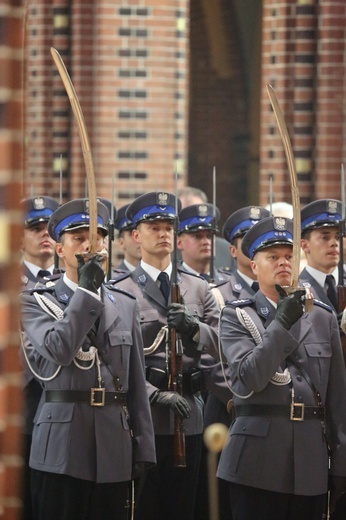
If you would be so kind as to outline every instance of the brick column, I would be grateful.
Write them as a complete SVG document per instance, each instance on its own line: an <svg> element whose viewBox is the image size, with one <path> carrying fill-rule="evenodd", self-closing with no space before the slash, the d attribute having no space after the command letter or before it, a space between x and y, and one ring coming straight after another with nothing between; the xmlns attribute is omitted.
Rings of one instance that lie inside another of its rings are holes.
<svg viewBox="0 0 346 520"><path fill-rule="evenodd" d="M287 165L276 123L269 104L265 84L270 83L274 88L284 115L292 143L299 184L301 205L317 198L330 197L340 198L340 167L345 151L345 50L346 6L344 0L284 0L280 1L264 0L263 5L262 99L261 120L261 152L260 191L262 204L268 203L268 188L270 174L274 176L274 201L284 200L290 202L290 189Z"/></svg>
<svg viewBox="0 0 346 520"><path fill-rule="evenodd" d="M21 506L20 495L20 478L23 461L20 455L21 449L22 396L21 377L22 372L19 361L18 314L19 272L19 238L21 231L21 215L19 211L19 202L21 195L23 157L22 110L22 58L23 10L17 0L2 2L0 17L1 72L0 79L0 194L0 315L0 337L1 353L0 362L0 517L9 520L18 520Z"/></svg>

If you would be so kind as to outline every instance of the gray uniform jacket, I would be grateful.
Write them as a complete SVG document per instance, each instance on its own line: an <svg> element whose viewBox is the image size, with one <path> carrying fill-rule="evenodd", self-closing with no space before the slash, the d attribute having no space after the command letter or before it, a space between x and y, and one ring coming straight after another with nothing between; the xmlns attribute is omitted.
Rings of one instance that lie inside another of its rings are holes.
<svg viewBox="0 0 346 520"><path fill-rule="evenodd" d="M239 274L236 270L228 275L224 283L216 285L218 289L222 295L225 302L234 300L239 299L243 299L251 297L256 293L246 282Z"/></svg>
<svg viewBox="0 0 346 520"><path fill-rule="evenodd" d="M117 382L118 390L127 393L127 407L115 403L96 408L88 403L58 403L46 402L43 395L35 417L30 462L31 467L38 470L63 474L100 483L130 481L133 462L155 462L154 438L150 409L145 387L143 349L139 323L138 305L134 298L111 286L102 286L101 302L80 288L74 293L61 278L52 289L41 285L41 292L64 310L63 319L59 322L42 309L30 291L22 294L22 319L26 345L29 349L30 357L42 377L50 377L61 364L60 372L50 381L42 381L45 390L88 390L98 386L96 364L84 371L75 364L75 356L80 346L87 351L91 344L87 334L98 319L97 340L101 363L101 375L106 391L115 391L114 378ZM89 361L77 361L84 368L91 365Z"/></svg>
<svg viewBox="0 0 346 520"><path fill-rule="evenodd" d="M223 349L229 364L233 390L238 396L233 396L234 405L290 405L292 384L294 389L295 402L316 406L316 401L312 388L293 362L301 366L317 389L326 408L326 422L329 442L332 450L331 465L331 475L346 476L346 381L337 322L334 313L326 305L315 302L313 312L305 314L288 331L273 319L276 311L259 290L253 299L228 305L223 312L221 323L221 336ZM221 478L235 483L276 492L310 496L326 493L328 477L328 453L320 419L293 421L287 416L253 416L236 417L229 430L228 442L222 453L217 474ZM260 332L262 340L257 346L250 333L240 322L236 313L237 306L242 308L251 318ZM288 365L293 383L280 386L270 383L275 371L282 371ZM248 399L238 397L247 396L253 392Z"/></svg>
<svg viewBox="0 0 346 520"><path fill-rule="evenodd" d="M194 357L183 356L183 374L190 374L199 369L201 352L208 352L215 356L217 355L217 332L219 313L219 309L206 281L194 275L179 270L179 286L181 295L190 313L200 319L200 335L198 349L194 349ZM139 265L134 271L121 280L115 280L116 285L135 295L139 303L140 309L140 318L144 347L148 348L152 345L158 333L167 323L166 317L167 305L159 288L150 276ZM203 429L203 401L199 392L195 393L188 392L186 387L183 383L184 396L189 403L192 410L190 418L184 419L185 435L192 435L202 433ZM152 369L159 369L162 373L166 372L165 342L163 340L156 351L149 355L145 355L145 362L149 375L147 384L148 396L152 394L159 388L154 382L156 371ZM172 435L174 426L174 412L161 405L152 405L152 412L155 434Z"/></svg>
<svg viewBox="0 0 346 520"><path fill-rule="evenodd" d="M308 271L304 268L299 275L299 285L303 286L307 286L311 288L311 291L314 297L333 308L332 304L329 299L325 290Z"/></svg>

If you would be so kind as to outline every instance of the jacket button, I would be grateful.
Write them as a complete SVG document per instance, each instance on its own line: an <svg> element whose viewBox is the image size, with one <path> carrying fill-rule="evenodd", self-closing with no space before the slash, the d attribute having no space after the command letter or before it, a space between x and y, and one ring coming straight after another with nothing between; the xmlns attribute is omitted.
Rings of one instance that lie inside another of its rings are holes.
<svg viewBox="0 0 346 520"><path fill-rule="evenodd" d="M93 310L90 310L90 315L95 316L97 313L95 309L91 309Z"/></svg>
<svg viewBox="0 0 346 520"><path fill-rule="evenodd" d="M298 375L296 379L298 380L296 381L300 381L298 382L302 381L302 376Z"/></svg>
<svg viewBox="0 0 346 520"><path fill-rule="evenodd" d="M50 414L48 414L47 419L49 419L49 421L52 417L52 415Z"/></svg>
<svg viewBox="0 0 346 520"><path fill-rule="evenodd" d="M242 431L246 431L246 427L244 426L242 429Z"/></svg>

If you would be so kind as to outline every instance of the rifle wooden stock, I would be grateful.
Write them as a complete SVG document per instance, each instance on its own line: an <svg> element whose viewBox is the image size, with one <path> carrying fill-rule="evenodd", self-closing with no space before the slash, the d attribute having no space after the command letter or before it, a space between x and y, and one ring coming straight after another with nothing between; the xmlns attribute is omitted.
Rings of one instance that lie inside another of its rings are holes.
<svg viewBox="0 0 346 520"><path fill-rule="evenodd" d="M169 328L169 347L170 352L169 365L169 390L176 392L182 396L183 394L183 361L182 363L183 350L180 335L174 328ZM185 431L182 417L175 412L174 423L174 467L186 467L185 450ZM179 287L177 283L172 283L171 290L171 299L172 303L181 303L181 297Z"/></svg>

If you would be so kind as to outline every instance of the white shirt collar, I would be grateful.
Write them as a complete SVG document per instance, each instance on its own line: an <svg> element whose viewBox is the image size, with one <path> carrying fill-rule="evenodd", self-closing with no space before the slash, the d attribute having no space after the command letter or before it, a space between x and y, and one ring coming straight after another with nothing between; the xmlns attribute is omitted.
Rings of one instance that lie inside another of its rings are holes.
<svg viewBox="0 0 346 520"><path fill-rule="evenodd" d="M251 287L253 282L257 280L255 280L246 275L242 273L237 269L237 272L242 279Z"/></svg>
<svg viewBox="0 0 346 520"><path fill-rule="evenodd" d="M125 265L130 272L134 271L136 268L136 266L135 266L129 262L125 259L123 261Z"/></svg>
<svg viewBox="0 0 346 520"><path fill-rule="evenodd" d="M38 274L39 271L42 270L42 267L37 266L37 265L30 262L26 260L24 260L24 263L34 276L35 277L37 278ZM51 266L46 269L43 269L49 271L51 275L53 274L54 266L54 264L51 265Z"/></svg>
<svg viewBox="0 0 346 520"><path fill-rule="evenodd" d="M201 277L201 273L200 273L192 268L187 264L184 262L182 262L182 266L186 271L191 273L197 276ZM210 273L206 273L209 275L210 275Z"/></svg>
<svg viewBox="0 0 346 520"><path fill-rule="evenodd" d="M161 271L153 266L148 264L142 260L141 261L141 266L144 271L156 282L159 275ZM172 269L172 264L170 263L166 269L164 270L168 275L170 280L171 277Z"/></svg>
<svg viewBox="0 0 346 520"><path fill-rule="evenodd" d="M306 267L306 271L317 281L322 288L324 288L327 274L316 269L308 265ZM333 271L333 272L328 274L334 275L335 280L337 286L339 281L338 270L338 265Z"/></svg>

